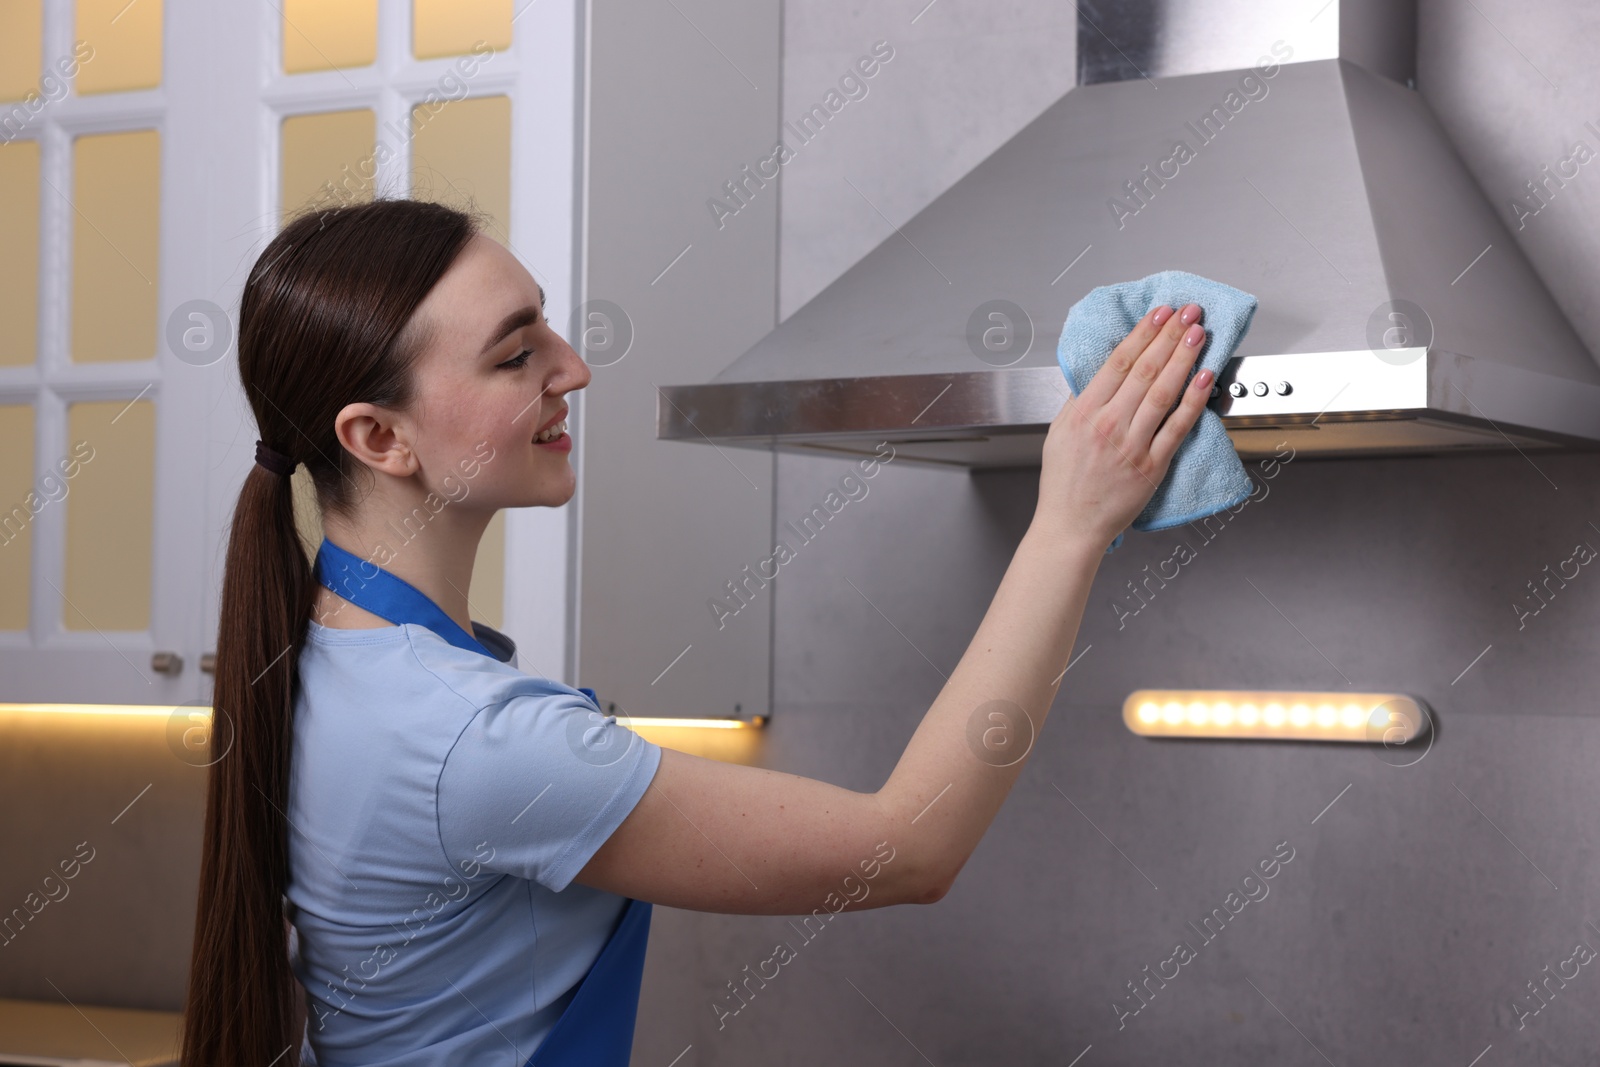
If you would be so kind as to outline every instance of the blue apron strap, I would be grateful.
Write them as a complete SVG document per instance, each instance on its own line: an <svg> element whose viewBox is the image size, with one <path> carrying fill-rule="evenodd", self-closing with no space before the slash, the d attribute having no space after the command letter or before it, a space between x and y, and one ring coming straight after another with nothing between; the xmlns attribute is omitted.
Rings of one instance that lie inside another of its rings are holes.
<svg viewBox="0 0 1600 1067"><path fill-rule="evenodd" d="M652 907L650 903L629 898L619 923L549 1034L532 1054L529 1067L627 1067L630 1058ZM316 557L316 571L320 583L357 606L396 625L411 623L423 626L455 646L494 658L492 653L414 586L323 538ZM600 708L595 690L585 687L580 691Z"/></svg>
<svg viewBox="0 0 1600 1067"><path fill-rule="evenodd" d="M527 1067L627 1067L630 1059L652 907L651 903L630 898L618 925L561 1016L528 1061Z"/></svg>
<svg viewBox="0 0 1600 1067"><path fill-rule="evenodd" d="M316 557L316 571L320 583L357 606L396 625L413 623L427 628L454 646L495 658L474 636L466 632L428 597L409 583L323 538Z"/></svg>

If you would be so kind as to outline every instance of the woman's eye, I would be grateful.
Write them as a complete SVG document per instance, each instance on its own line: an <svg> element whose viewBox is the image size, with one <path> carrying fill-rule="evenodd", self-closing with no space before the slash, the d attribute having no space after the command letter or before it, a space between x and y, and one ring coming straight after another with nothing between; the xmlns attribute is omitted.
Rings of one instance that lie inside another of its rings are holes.
<svg viewBox="0 0 1600 1067"><path fill-rule="evenodd" d="M531 350L524 350L522 353L510 360L500 365L502 367L519 368L525 365L532 354Z"/></svg>

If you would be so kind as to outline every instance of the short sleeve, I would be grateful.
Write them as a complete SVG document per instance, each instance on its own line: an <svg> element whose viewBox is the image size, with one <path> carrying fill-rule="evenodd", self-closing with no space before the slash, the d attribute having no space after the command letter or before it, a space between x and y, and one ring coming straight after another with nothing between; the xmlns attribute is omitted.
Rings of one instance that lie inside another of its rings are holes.
<svg viewBox="0 0 1600 1067"><path fill-rule="evenodd" d="M473 878L481 870L524 877L557 892L563 890L638 803L658 768L661 749L574 694L523 695L480 710L462 732L445 758L437 781L439 840L453 868Z"/></svg>

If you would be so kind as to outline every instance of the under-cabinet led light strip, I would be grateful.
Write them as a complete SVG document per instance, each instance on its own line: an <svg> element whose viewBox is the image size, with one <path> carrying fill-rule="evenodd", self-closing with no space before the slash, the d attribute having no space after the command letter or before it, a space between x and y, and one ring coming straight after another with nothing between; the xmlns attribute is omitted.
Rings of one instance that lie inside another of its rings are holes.
<svg viewBox="0 0 1600 1067"><path fill-rule="evenodd" d="M209 717L211 708L196 706L83 704L0 703L0 714L36 713L155 717L169 718L181 710L191 714L197 713ZM627 726L734 730L763 729L767 723L767 716L756 715L748 719L724 718L618 717L619 723Z"/></svg>
<svg viewBox="0 0 1600 1067"><path fill-rule="evenodd" d="M1123 705L1123 718L1130 731L1143 736L1231 739L1268 739L1361 742L1394 745L1406 744L1426 732L1430 723L1427 707L1417 698L1397 693L1141 689L1129 694Z"/></svg>
<svg viewBox="0 0 1600 1067"><path fill-rule="evenodd" d="M766 724L766 717L757 715L750 719L728 718L696 718L644 717L635 716L619 717L618 722L623 725L650 728L658 727L663 728L730 729L763 729Z"/></svg>

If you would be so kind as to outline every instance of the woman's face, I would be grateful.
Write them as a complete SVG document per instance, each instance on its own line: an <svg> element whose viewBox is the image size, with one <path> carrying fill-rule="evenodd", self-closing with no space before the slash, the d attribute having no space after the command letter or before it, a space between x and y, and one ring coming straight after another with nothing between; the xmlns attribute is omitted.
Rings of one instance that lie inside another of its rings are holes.
<svg viewBox="0 0 1600 1067"><path fill-rule="evenodd" d="M590 383L590 369L545 318L543 290L512 253L489 236L475 236L418 307L417 313L432 329L417 365L417 401L405 421L425 486L456 504L470 500L475 509L564 504L575 491L575 475L569 461L570 435L564 434L552 445L535 444L536 434L567 419L567 394Z"/></svg>

